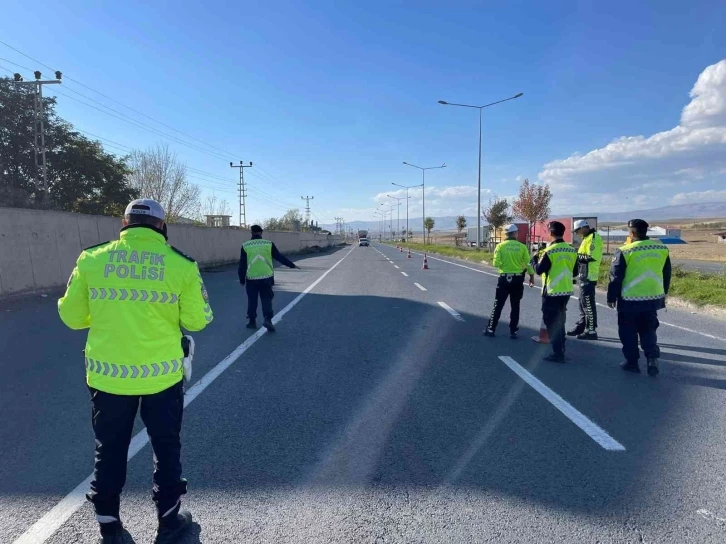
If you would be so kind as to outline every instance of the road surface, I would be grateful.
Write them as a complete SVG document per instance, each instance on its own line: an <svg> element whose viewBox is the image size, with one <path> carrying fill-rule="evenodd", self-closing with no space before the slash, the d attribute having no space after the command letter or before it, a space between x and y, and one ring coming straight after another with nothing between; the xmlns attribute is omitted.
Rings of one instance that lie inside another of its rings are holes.
<svg viewBox="0 0 726 544"><path fill-rule="evenodd" d="M685 259L673 259L673 264L677 266L682 266L687 269L692 270L698 270L705 273L726 273L726 262L712 261L689 260Z"/></svg>
<svg viewBox="0 0 726 544"><path fill-rule="evenodd" d="M490 310L496 279L488 267L429 257L430 270L422 270L419 254L410 259L390 246L375 244L371 248L348 247L300 260L301 270L279 270L275 304L279 319L277 334L244 329L244 294L233 269L204 274L216 321L197 337L193 388L188 391L183 434L183 464L190 491L183 501L199 523L182 543L497 542L598 542L721 543L726 539L726 337L723 322L674 310L661 313L662 371L657 378L621 372L615 313L600 307L600 342L569 342L567 365L541 362L548 349L530 341L540 325L540 290L527 288L523 302L520 340L508 339L505 312L495 339L480 336ZM58 319L54 298L32 297L0 305L0 414L0 542L94 543L97 529L90 505L82 500L92 468L92 434L82 355L85 334L67 330ZM152 542L156 516L150 498L151 452L139 423L122 504L122 519L138 543ZM576 301L570 301L569 325L576 319Z"/></svg>

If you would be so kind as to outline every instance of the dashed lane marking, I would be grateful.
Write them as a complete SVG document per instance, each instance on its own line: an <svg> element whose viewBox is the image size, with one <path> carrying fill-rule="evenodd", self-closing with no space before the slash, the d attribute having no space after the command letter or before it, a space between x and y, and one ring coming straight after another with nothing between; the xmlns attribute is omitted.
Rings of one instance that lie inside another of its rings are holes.
<svg viewBox="0 0 726 544"><path fill-rule="evenodd" d="M401 271L401 274L406 277L408 277L408 274L405 272Z"/></svg>
<svg viewBox="0 0 726 544"><path fill-rule="evenodd" d="M465 321L463 317L455 310L449 306L444 302L440 301L436 302L450 314L458 321L464 322Z"/></svg>
<svg viewBox="0 0 726 544"><path fill-rule="evenodd" d="M514 372L548 401L564 415L569 419L605 450L612 451L625 451L625 447L613 438L604 430L585 416L560 396L516 362L515 360L507 356L499 356L499 359L503 362Z"/></svg>
<svg viewBox="0 0 726 544"><path fill-rule="evenodd" d="M427 289L420 284L418 283L414 283L414 285L422 291L427 291Z"/></svg>

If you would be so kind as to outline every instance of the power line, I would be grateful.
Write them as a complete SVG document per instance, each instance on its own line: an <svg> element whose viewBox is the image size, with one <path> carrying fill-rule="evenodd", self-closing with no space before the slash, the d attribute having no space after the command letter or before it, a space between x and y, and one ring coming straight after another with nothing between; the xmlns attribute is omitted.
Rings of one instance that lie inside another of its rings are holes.
<svg viewBox="0 0 726 544"><path fill-rule="evenodd" d="M121 120L148 131L209 155L216 158L224 158L213 152L182 140L143 123L88 96L66 85L66 89L118 115L122 116ZM96 90L69 76L64 74L65 79L73 82L156 123L216 150L227 155L231 153L153 118L101 92ZM295 190L258 165L257 167L260 172L254 172L254 175L270 183L278 185L289 191ZM53 70L50 66L39 61L1 40L1 44L48 69ZM78 99L61 92L57 93L110 116L118 119L120 118L108 112L97 108ZM31 69L18 64L6 59L0 59L26 70L31 71ZM12 74L12 70L3 68Z"/></svg>
<svg viewBox="0 0 726 544"><path fill-rule="evenodd" d="M187 137L199 142L228 156L233 153L221 149L202 140L177 129L169 125L155 119L101 92L96 90L73 78L66 75L65 78L95 93L136 113L137 114ZM55 69L33 58L21 51L1 40L0 43L14 51L31 60L52 71Z"/></svg>

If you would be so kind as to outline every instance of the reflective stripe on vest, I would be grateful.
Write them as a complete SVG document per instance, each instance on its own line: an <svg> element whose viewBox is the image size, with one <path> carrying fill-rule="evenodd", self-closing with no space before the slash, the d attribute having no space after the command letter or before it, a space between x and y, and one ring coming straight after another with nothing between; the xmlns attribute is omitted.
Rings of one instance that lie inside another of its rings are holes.
<svg viewBox="0 0 726 544"><path fill-rule="evenodd" d="M626 263L626 271L621 292L621 298L625 301L646 301L663 299L665 296L662 271L668 255L668 248L664 245L653 240L641 240L626 245L621 248L622 255Z"/></svg>
<svg viewBox="0 0 726 544"><path fill-rule="evenodd" d="M244 243L243 247L247 255L247 265L246 278L252 280L269 278L274 276L274 266L272 260L272 242L262 239L255 239Z"/></svg>
<svg viewBox="0 0 726 544"><path fill-rule="evenodd" d="M159 363L154 363L146 365L126 365L99 361L86 357L85 362L87 371L106 376L122 378L140 378L155 377L172 373L178 373L182 368L182 362L179 360L163 361Z"/></svg>
<svg viewBox="0 0 726 544"><path fill-rule="evenodd" d="M574 294L572 275L577 259L577 251L568 244L562 242L553 245L545 249L544 253L550 256L551 267L549 272L545 274L544 281L546 288L546 296L570 296ZM555 259L551 256L559 254L566 254L560 258Z"/></svg>

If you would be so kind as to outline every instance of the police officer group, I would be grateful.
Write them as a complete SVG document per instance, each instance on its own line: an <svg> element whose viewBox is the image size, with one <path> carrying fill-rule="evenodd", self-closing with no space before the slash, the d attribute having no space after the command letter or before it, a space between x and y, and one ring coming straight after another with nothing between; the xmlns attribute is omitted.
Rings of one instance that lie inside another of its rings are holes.
<svg viewBox="0 0 726 544"><path fill-rule="evenodd" d="M191 336L182 334L181 330L201 331L214 319L208 296L196 261L168 243L164 209L152 199L137 199L126 207L119 239L85 249L78 259L58 308L61 320L71 329L89 329L85 350L86 380L91 399L95 450L94 472L87 498L93 505L101 534L99 542L103 544L126 544L133 541L120 520L120 496L126 480L127 458L137 412L144 423L154 453L153 498L157 510L158 524L155 544L171 544L179 541L192 525L192 514L181 509L181 497L187 492L187 481L182 477L180 436L184 403L184 382L191 378L194 342ZM274 332L272 303L274 279L273 258L291 268L297 267L278 252L273 243L262 238L262 228L252 226L252 239L242 246L239 277L248 294L248 328L256 327L257 299L262 299L264 326Z"/></svg>
<svg viewBox="0 0 726 544"><path fill-rule="evenodd" d="M495 247L493 264L500 272L492 313L483 334L493 338L505 301L509 298L511 306L509 329L511 339L517 339L521 300L523 296L525 275L529 273L529 286L533 285L534 273L543 277L542 300L542 317L553 350L544 360L559 363L566 362L566 335L588 341L598 341L597 326L596 288L603 251L602 237L584 220L577 220L573 227L582 240L578 250L564 241L565 225L555 220L548 224L550 243L538 251L530 261L527 248L516 239L518 230L516 224L505 227L506 239ZM648 223L641 219L632 219L628 224L630 235L627 243L615 251L611 264L607 298L609 308L617 308L619 336L625 361L621 363L622 370L640 373L638 341L645 355L648 375L654 376L658 374L659 351L656 332L659 325L657 311L664 308L671 277L671 264L667 247L659 241L647 238ZM566 332L567 303L574 294L575 277L579 280L579 318L574 328Z"/></svg>

